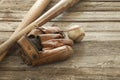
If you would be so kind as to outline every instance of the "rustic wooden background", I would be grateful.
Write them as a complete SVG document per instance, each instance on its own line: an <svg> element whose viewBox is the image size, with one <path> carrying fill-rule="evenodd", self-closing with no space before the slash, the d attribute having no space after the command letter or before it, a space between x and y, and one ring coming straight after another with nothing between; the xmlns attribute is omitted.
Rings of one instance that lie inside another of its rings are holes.
<svg viewBox="0 0 120 80"><path fill-rule="evenodd" d="M45 25L57 25L61 27L65 27L71 25L78 24L82 26L85 30L86 32L86 36L82 42L80 43L75 44L74 47L75 52L70 59L67 60L62 62L53 64L45 65L37 67L31 67L24 64L23 63L21 59L15 53L11 53L4 61L0 63L0 80L119 80L120 78L120 0L83 0L75 6L62 14ZM26 13L36 0L0 0L0 44L7 40L19 24ZM52 1L47 10L57 3L60 0L50 0Z"/></svg>

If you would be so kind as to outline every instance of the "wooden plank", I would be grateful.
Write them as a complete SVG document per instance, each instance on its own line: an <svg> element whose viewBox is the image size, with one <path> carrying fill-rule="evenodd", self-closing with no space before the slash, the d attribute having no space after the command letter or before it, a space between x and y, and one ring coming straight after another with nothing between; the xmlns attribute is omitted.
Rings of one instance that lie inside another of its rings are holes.
<svg viewBox="0 0 120 80"><path fill-rule="evenodd" d="M19 24L21 22L0 22L0 32L13 32Z"/></svg>
<svg viewBox="0 0 120 80"><path fill-rule="evenodd" d="M86 32L86 38L85 36L84 41L113 41L120 40L120 33L118 32Z"/></svg>
<svg viewBox="0 0 120 80"><path fill-rule="evenodd" d="M120 78L118 77L112 77L108 76L96 75L90 76L92 75L82 75L81 77L81 75L78 77L79 76L75 77L75 80L119 80Z"/></svg>
<svg viewBox="0 0 120 80"><path fill-rule="evenodd" d="M119 11L117 12L73 12L65 13L52 20L53 21L119 21L120 19L119 18L120 12Z"/></svg>
<svg viewBox="0 0 120 80"><path fill-rule="evenodd" d="M71 26L76 25L80 25L85 31L86 32L119 32L120 30L120 26L119 28L120 23L118 22L49 22L43 26L57 26L61 28L69 28Z"/></svg>
<svg viewBox="0 0 120 80"><path fill-rule="evenodd" d="M120 32L86 32L86 35L84 39L82 40L85 41L119 41L120 39ZM12 33L13 32L0 32L0 44L7 40L10 36Z"/></svg>
<svg viewBox="0 0 120 80"><path fill-rule="evenodd" d="M72 11L82 11L80 10L85 11L91 11L89 10L94 11L94 10L99 11L104 11L102 10L109 11L116 11L120 10L120 8L119 4L120 2L119 2L115 2L120 0L115 0L112 2L106 2L105 0L101 2L95 2L99 0L95 0L91 1L85 0L87 1L82 1L73 8L69 10ZM28 1L24 0L26 1L16 0L2 0L1 2L0 9L3 10L15 10L19 11L17 10L22 11L28 11L35 1L36 0L30 0ZM50 8L56 4L59 0L52 0L50 4L46 10L50 9ZM112 0L108 0L106 1L110 1Z"/></svg>
<svg viewBox="0 0 120 80"><path fill-rule="evenodd" d="M73 25L81 25L81 27L83 27L86 32L86 36L84 40L85 41L107 41L120 40L120 33L119 35L120 27L119 28L120 23L118 22L84 22L86 23L78 22L50 22L45 25L43 26L49 26L56 25L62 28L65 27ZM20 22L0 22L0 32L1 30L0 35L1 33L0 38L0 43L1 43L9 38L12 33L16 28L19 23Z"/></svg>
<svg viewBox="0 0 120 80"><path fill-rule="evenodd" d="M119 41L106 41L108 42L104 41L83 41L80 43L75 43L73 49L74 47L75 53L75 55L78 56L101 56L108 55L106 56L111 55L112 57L112 55L116 56L119 55L120 50L119 49L119 44L120 46ZM13 56L14 56L17 54L15 53ZM100 52L95 52L98 51Z"/></svg>
<svg viewBox="0 0 120 80"><path fill-rule="evenodd" d="M63 70L67 71L68 70L74 71L75 69L78 70L84 68L90 68L94 70L94 68L98 68L100 69L104 68L108 69L106 68L110 69L108 68L113 69L118 69L120 68L119 63L120 65L119 57L120 59L120 55L112 56L111 55L107 56L103 55L105 56L101 56L97 55L99 56L73 56L69 59L65 61L52 64L38 66L36 67L27 66L25 63L24 65L20 58L16 56L12 56L8 58L6 59L8 60L6 60L0 64L0 71L42 71L40 72L45 71L47 73L52 71L46 71L49 70L56 70L58 73L60 69L61 71ZM92 72L89 73L93 74Z"/></svg>
<svg viewBox="0 0 120 80"><path fill-rule="evenodd" d="M42 73L38 71L34 72L36 71L20 71L22 72L16 71L10 71L12 72L8 71L5 71L0 74L0 79L3 80L49 80L47 79L52 80L68 80L73 79L72 76L73 75L55 75L47 74L49 75L41 74ZM23 73L24 73L24 74L23 75ZM46 76L47 76L47 77L46 78Z"/></svg>
<svg viewBox="0 0 120 80"><path fill-rule="evenodd" d="M51 21L120 21L120 16L119 18L120 12L119 11L117 12L66 12L60 15ZM11 12L7 11L9 12L1 12L0 15L0 21L21 21L21 20L26 13L27 12L22 12L18 11L14 12L15 11Z"/></svg>
<svg viewBox="0 0 120 80"><path fill-rule="evenodd" d="M105 73L107 76L107 72L108 73L114 76L118 74L120 74L120 72L117 71L119 71L118 69L120 68L119 64L120 62L119 60L120 56L99 56L101 57L97 56L91 56L87 57L89 56L76 57L76 59L70 59L63 62L56 63L52 64L39 66L35 67L28 66L19 63L22 63L22 61L19 61L19 58L14 56L15 57L11 57L11 59L9 58L8 60L10 61L2 62L0 65L0 71L40 71L41 73L44 72L44 74L51 74L56 72L60 72L61 74L64 73L71 74L75 74L76 72L76 75L81 74L81 71L78 71L83 69L83 72L84 70L86 74L95 74L99 73L104 75ZM111 72L112 69L113 71L116 70L115 73Z"/></svg>
<svg viewBox="0 0 120 80"><path fill-rule="evenodd" d="M28 66L25 64L23 64L23 62L18 55L12 55L17 53L10 53L9 57L8 57L2 62L1 62L0 66L0 70L4 71L4 70L6 71L15 70L19 71L17 70L31 70L29 71L38 70L36 71L40 70L40 71L45 69L45 70L49 69L56 70L54 69L58 70L56 69L64 70L68 70L83 68L120 68L120 59L119 61L120 57L119 51L120 53L119 45L120 45L119 41L102 42L98 42L92 41L94 42L88 42L84 41L80 43L74 45L74 51L75 51L73 55L68 60L61 62L52 64L44 65L43 65L39 67L34 67Z"/></svg>
<svg viewBox="0 0 120 80"><path fill-rule="evenodd" d="M70 26L75 25L79 25L87 32L119 32L120 30L120 26L119 28L120 23L118 22L49 22L43 26L47 26L45 27L50 26L57 26L61 28L68 28ZM17 27L20 23L21 22L0 22L0 32L13 32Z"/></svg>
<svg viewBox="0 0 120 80"><path fill-rule="evenodd" d="M69 10L68 8L68 11L73 12L73 11L77 12L82 11L120 11L120 2L113 1L113 2L104 1L96 2L92 1L94 2L87 1L89 0L85 1L83 0L77 4L73 7L72 6ZM57 3L55 2L51 2L51 3L47 8L45 11L49 9L55 5ZM26 8L26 10L27 10L27 9Z"/></svg>
<svg viewBox="0 0 120 80"><path fill-rule="evenodd" d="M15 21L21 21L21 20L24 16L26 13L26 12L21 11L23 12L18 11L12 12L14 11L9 11L1 12L0 10L0 16L1 14L0 20L3 21L9 21L9 20L17 22Z"/></svg>
<svg viewBox="0 0 120 80"><path fill-rule="evenodd" d="M74 8L69 9L69 11L78 11L76 12L81 11L104 11L102 10L107 11L120 11L120 4L119 6L120 2L114 2L116 1L112 2L105 2L107 1L99 2L94 2L86 1L88 2L82 1L80 3L73 7ZM33 4L34 4L35 0L23 1L17 0L13 1L15 0L8 0L10 1L6 0L2 2L1 1L0 9L6 11L12 10L17 11L15 10L19 11L17 10L22 11L28 11ZM47 10L54 6L59 0L53 1L55 0L52 0L50 4L46 10Z"/></svg>
<svg viewBox="0 0 120 80"><path fill-rule="evenodd" d="M75 12L84 11L120 11L120 2L85 2L83 1L81 2L75 6L69 9L68 11L77 11Z"/></svg>
<svg viewBox="0 0 120 80"><path fill-rule="evenodd" d="M10 36L11 36L12 32L0 32L0 44L7 40Z"/></svg>
<svg viewBox="0 0 120 80"><path fill-rule="evenodd" d="M51 22L47 24L44 26L49 26L56 25L62 27L60 28L64 27L68 27L67 26L78 24L76 25L82 25L80 26L84 28L86 32L86 36L84 40L85 41L93 41L91 40L100 41L107 41L120 40L120 33L119 35L120 27L119 28L120 23L118 22L88 22L84 23L74 22ZM1 32L0 35L1 33L0 37L0 41L2 41L2 42L8 39L9 37L15 29L19 23L20 22L0 22L0 26L1 24L0 29Z"/></svg>
<svg viewBox="0 0 120 80"><path fill-rule="evenodd" d="M39 71L20 71L22 72L16 71L4 71L3 73L3 70L0 74L0 76L1 74L0 79L5 80L22 80L20 79L25 80L49 80L47 79L52 80L118 80L120 79L119 74L119 73L112 75L111 74L109 75L110 74L106 75L108 74L104 75L103 73L103 75L99 73L97 74L91 74L83 73L88 70L86 68L86 70L85 69L79 70L82 72L78 72L81 74L76 75L66 75L64 72L63 74L59 74L59 72L56 72L54 71L56 70L52 71L56 73L52 74L43 74ZM112 72L117 72L117 70L113 69L108 71L112 71L110 72L114 71ZM97 69L100 71L104 71L105 73L104 69L102 70ZM108 69L106 70L107 72L108 70Z"/></svg>
<svg viewBox="0 0 120 80"><path fill-rule="evenodd" d="M103 1L110 2L120 2L119 0L83 0L86 1L94 1L99 2Z"/></svg>

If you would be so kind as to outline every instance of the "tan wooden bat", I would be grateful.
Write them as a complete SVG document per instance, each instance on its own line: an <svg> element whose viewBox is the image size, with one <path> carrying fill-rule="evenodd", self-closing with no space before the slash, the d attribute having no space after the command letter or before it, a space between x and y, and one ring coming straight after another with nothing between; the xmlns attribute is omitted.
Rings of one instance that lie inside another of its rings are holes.
<svg viewBox="0 0 120 80"><path fill-rule="evenodd" d="M19 33L19 31L20 31L30 24L32 22L38 18L43 12L44 10L51 0L37 0L28 12L25 16L24 18L18 27L15 31L10 38L14 38L12 37L17 36L15 35ZM0 61L2 61L4 57L7 53L9 50L6 50L0 57Z"/></svg>
<svg viewBox="0 0 120 80"><path fill-rule="evenodd" d="M72 6L79 1L81 0L62 0L59 2L53 7L49 10L36 20L32 23L22 30L17 34L13 37L7 40L7 41L0 45L0 55L2 55L2 53L9 49L16 41L17 43L17 39L18 41L22 36L27 34L29 32L36 27L39 27L46 23L57 16L61 13L67 9Z"/></svg>

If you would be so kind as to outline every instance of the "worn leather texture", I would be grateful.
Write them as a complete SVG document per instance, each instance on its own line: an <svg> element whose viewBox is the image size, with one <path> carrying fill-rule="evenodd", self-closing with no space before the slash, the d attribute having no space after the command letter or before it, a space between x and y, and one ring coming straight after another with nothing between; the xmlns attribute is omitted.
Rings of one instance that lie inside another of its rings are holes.
<svg viewBox="0 0 120 80"><path fill-rule="evenodd" d="M34 66L43 64L47 64L61 61L65 60L70 57L73 52L72 45L73 47L73 41L67 37L66 37L62 31L59 27L39 27L41 28L37 28L33 30L27 35L22 37L18 42L19 46L21 50L20 55L23 60L26 64Z"/></svg>

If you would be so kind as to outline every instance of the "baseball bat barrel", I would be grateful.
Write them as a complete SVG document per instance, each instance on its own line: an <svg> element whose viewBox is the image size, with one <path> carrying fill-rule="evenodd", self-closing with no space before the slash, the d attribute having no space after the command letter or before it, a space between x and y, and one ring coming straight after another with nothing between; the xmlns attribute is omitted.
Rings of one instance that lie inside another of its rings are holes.
<svg viewBox="0 0 120 80"><path fill-rule="evenodd" d="M0 55L7 50L16 42L18 41L16 40L19 40L22 36L26 34L36 27L39 27L46 23L57 16L61 13L67 9L72 6L79 1L81 0L62 0L59 2L53 7L49 10L36 20L32 23L27 26L27 27L22 30L17 34L13 37L7 40L7 41L0 45Z"/></svg>

